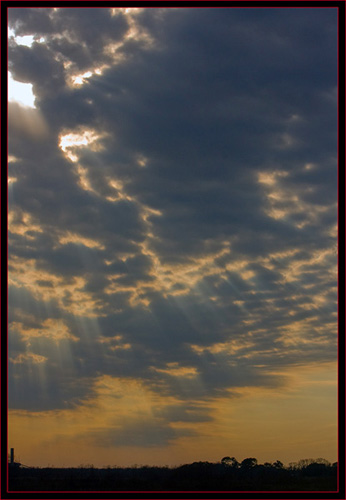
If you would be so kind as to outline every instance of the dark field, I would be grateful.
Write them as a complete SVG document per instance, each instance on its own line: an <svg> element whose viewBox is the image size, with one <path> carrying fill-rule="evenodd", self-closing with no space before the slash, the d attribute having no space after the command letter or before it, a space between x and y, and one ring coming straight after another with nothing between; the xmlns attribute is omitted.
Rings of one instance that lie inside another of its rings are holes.
<svg viewBox="0 0 346 500"><path fill-rule="evenodd" d="M253 459L248 459L248 464L235 464L224 460L220 463L196 462L174 468L162 467L105 468L101 469L91 467L73 468L39 468L9 467L9 491L199 491L242 491L246 490L261 491L271 490L276 491L337 491L337 464L328 464L315 462L292 464L288 467L284 467L279 461L274 464L256 464Z"/></svg>

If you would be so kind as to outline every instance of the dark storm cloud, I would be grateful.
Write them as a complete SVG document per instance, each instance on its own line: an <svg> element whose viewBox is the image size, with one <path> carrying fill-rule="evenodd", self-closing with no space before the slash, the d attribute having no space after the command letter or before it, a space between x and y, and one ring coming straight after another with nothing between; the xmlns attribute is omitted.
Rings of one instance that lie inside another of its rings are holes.
<svg viewBox="0 0 346 500"><path fill-rule="evenodd" d="M9 69L16 80L23 82L29 82L33 84L34 94L45 94L49 88L54 88L57 90L64 87L65 83L63 64L53 58L50 50L45 46L39 43L33 43L33 47L19 46L9 47Z"/></svg>
<svg viewBox="0 0 346 500"><path fill-rule="evenodd" d="M61 370L58 371L54 369L46 370L44 365L46 361L38 362L29 356L24 361L16 364L11 363L9 369L9 384L8 388L10 396L9 401L9 407L12 409L23 409L34 412L41 411L48 411L54 409L63 409L74 408L92 393L92 378L84 378L79 375L77 380L75 372L69 373L65 373Z"/></svg>
<svg viewBox="0 0 346 500"><path fill-rule="evenodd" d="M51 19L52 9L46 8L33 8L29 9L17 8L13 9L9 7L8 12L8 18L9 26L13 28L16 34L22 36L35 34L42 35L49 33L54 32L54 25Z"/></svg>
<svg viewBox="0 0 346 500"><path fill-rule="evenodd" d="M67 31L77 42L83 42L90 47L90 52L99 46L103 48L105 44L109 41L115 42L123 37L128 28L128 24L124 15L119 11L112 17L110 9L100 8L68 8L66 9L59 9L54 17L54 21L56 30Z"/></svg>
<svg viewBox="0 0 346 500"><path fill-rule="evenodd" d="M140 151L149 157L148 167L132 176L128 189L146 203L165 212L163 217L155 220L157 233L162 238L155 245L162 258L173 260L205 248L197 242L199 236L203 239L230 233L230 225L235 233L243 225L249 228L273 224L271 220L259 215L260 195L258 186L251 185L251 198L231 188L236 184L241 187L241 178L245 176L248 192L252 171L265 161L264 167L269 168L277 162L292 171L292 164L299 168L313 158L325 161L326 151L335 152L335 136L326 144L326 136L320 131L305 139L304 134L326 117L335 121L336 113L330 113L330 104L321 102L319 93L311 90L310 79L301 77L300 68L289 68L304 88L297 92L297 87L292 85L292 95L285 95L286 82L273 82L273 71L282 55L278 50L267 78L260 86L252 73L250 82L240 77L243 86L239 89L239 78L234 78L234 68L246 66L251 72L254 61L234 58L231 42L223 54L228 57L224 65L220 62L224 74L216 75L211 71L216 54L209 52L218 44L212 43L208 53L202 50L198 60L204 71L190 64L192 57L189 39L185 43L160 52L146 52L135 67L131 62L122 64L122 72L117 67L92 81L97 90L99 79L110 88L112 84L123 91L101 96L98 101L104 109L104 128L115 127L120 139L113 152L111 143L106 144L105 162L110 155L116 158L123 146ZM322 88L329 89L335 82L335 72L326 71L318 82ZM297 137L297 145L283 154L284 143L280 137L289 133ZM325 66L326 57L323 52L315 53L313 66ZM296 113L302 114L302 123L298 125L285 123ZM143 82L137 75L149 69L155 78ZM321 178L320 187L311 186L321 194L327 189ZM279 229L286 234L287 228L281 224L276 227L275 236ZM245 199L253 211L248 215ZM129 170L121 170L120 175L129 175ZM94 89L92 84L88 87L91 95ZM276 238L278 246L281 240Z"/></svg>
<svg viewBox="0 0 346 500"><path fill-rule="evenodd" d="M121 200L116 204L98 198L93 194L82 190L76 184L76 178L67 162L53 149L43 158L34 148L30 148L30 160L26 163L19 161L11 165L11 174L18 177L14 194L10 193L11 208L15 210L17 220L21 219L23 213L30 213L35 220L39 221L44 232L33 235L34 241L29 241L17 235L10 235L10 243L16 239L18 255L29 257L33 257L32 251L39 246L41 250L38 263L39 267L64 274L68 272L68 268L76 274L87 266L98 268L104 268L102 257L107 258L119 252L130 252L137 249L136 244L144 239L142 222L139 218L138 206L125 200ZM108 248L103 254L100 250L83 248L71 242L68 247L55 248L58 236L62 232L68 231L96 240ZM58 269L66 262L66 270ZM41 178L38 185L36 174ZM28 165L32 174L28 176ZM52 214L54 214L54 223L52 226Z"/></svg>
<svg viewBox="0 0 346 500"><path fill-rule="evenodd" d="M56 299L44 301L37 298L26 288L21 286L15 286L10 284L8 288L8 294L9 308L8 312L9 324L11 325L12 322L25 321L25 326L29 328L39 328L44 320L50 318L59 318L61 313ZM11 273L11 268L9 265L9 272Z"/></svg>
<svg viewBox="0 0 346 500"><path fill-rule="evenodd" d="M100 64L109 61L109 57L104 53L104 49L110 42L114 43L122 39L128 28L127 19L119 12L112 17L109 9L87 9L83 8L47 9L13 9L9 8L9 26L13 28L16 36L33 35L38 39L42 35L45 39L45 45L35 42L31 48L17 46L10 38L9 54L10 70L15 78L21 81L33 83L35 93L39 98L54 94L59 86L64 87L64 67L63 62L69 61L76 70L83 70L96 62Z"/></svg>
<svg viewBox="0 0 346 500"><path fill-rule="evenodd" d="M34 261L36 294L24 282L10 290L11 350L11 403L14 408L39 409L70 407L92 393L93 381L103 375L140 379L161 395L173 396L182 403L157 409L156 422L130 422L125 430L101 431L94 437L112 445L161 446L185 434L169 426L169 422L203 422L211 418L208 408L194 403L221 395L237 396L237 389L247 386L283 387L287 380L274 373L276 368L335 360L335 275L336 255L327 253L336 242L332 230L336 223L336 10L325 9L143 9L132 19L138 31L148 37L127 38L130 22L122 11L112 16L109 9L10 9L9 21L17 35L36 34L37 41L27 48L12 40L9 49L10 68L15 79L33 84L38 110L33 110L45 125L45 138L33 138L29 126L22 126L17 104L10 104L9 153L17 158L9 166L9 174L17 179L8 193L13 217L9 230L10 271L20 278L19 266ZM75 147L79 161L71 163L58 146L62 135L81 131L85 126L103 135L93 150ZM25 339L25 332L44 328L48 319L61 320L72 337L55 342L52 333ZM108 66L78 87L68 86L71 75L104 65ZM298 348L283 342L291 324L293 333L305 338ZM77 167L82 166L91 189L84 188ZM105 49L112 43L118 45L117 58ZM78 315L75 304L86 301L88 305ZM261 184L259 174L269 175ZM110 179L119 182L113 188Z"/></svg>

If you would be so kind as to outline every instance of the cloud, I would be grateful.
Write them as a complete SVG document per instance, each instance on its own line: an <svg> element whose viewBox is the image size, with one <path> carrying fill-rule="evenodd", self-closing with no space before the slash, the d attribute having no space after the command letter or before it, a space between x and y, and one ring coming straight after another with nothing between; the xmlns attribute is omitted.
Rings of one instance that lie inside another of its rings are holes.
<svg viewBox="0 0 346 500"><path fill-rule="evenodd" d="M147 448L165 446L180 437L189 436L195 436L196 432L190 429L182 429L184 428L175 429L164 423L159 421L142 419L138 421L129 422L117 429L111 429L96 431L88 435L88 439L98 446L109 447L119 446L134 447L138 448L142 447Z"/></svg>
<svg viewBox="0 0 346 500"><path fill-rule="evenodd" d="M169 405L165 407L157 409L157 415L166 419L170 422L207 422L212 420L210 413L210 409L201 407L191 404L184 405Z"/></svg>
<svg viewBox="0 0 346 500"><path fill-rule="evenodd" d="M102 376L140 380L162 400L152 416L128 421L124 427L96 430L93 437L104 446L163 446L194 432L173 424L212 421L212 401L222 396L238 397L246 387L285 388L289 382L285 369L336 360L336 274L337 174L336 151L336 11L330 9L150 9L23 9L9 9L9 23L17 36L36 35L31 47L18 45L13 37L9 47L9 66L15 80L32 83L38 109L28 111L13 103L9 104L9 154L16 158L10 162L9 214L10 396L11 407L35 411L77 406L95 395L94 384Z"/></svg>

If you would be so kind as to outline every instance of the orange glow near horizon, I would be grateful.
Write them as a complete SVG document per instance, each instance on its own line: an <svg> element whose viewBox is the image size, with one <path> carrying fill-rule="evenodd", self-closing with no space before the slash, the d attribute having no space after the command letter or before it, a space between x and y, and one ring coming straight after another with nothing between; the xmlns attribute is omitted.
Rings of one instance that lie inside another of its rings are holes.
<svg viewBox="0 0 346 500"><path fill-rule="evenodd" d="M9 439L10 446L16 449L22 463L33 466L79 466L83 464L92 464L98 468L109 465L130 466L135 464L150 465L166 464L172 466L199 460L220 461L223 456L230 455L240 460L253 455L261 462L280 460L286 464L305 458L323 457L332 462L337 461L336 437L337 425L330 425L330 413L334 411L337 396L335 364L331 363L304 369L293 368L284 374L289 378L285 388L239 388L234 396L203 401L211 410L212 422L176 423L173 428L187 427L197 432L196 436L182 437L164 446L149 447L113 445L102 437L115 428L116 436L132 420L140 429L142 421L160 422L157 411L178 403L174 398L163 398L147 389L140 381L113 378L105 375L95 382L96 397L86 401L74 409L37 412L11 411ZM321 425L313 423L315 413L319 414Z"/></svg>

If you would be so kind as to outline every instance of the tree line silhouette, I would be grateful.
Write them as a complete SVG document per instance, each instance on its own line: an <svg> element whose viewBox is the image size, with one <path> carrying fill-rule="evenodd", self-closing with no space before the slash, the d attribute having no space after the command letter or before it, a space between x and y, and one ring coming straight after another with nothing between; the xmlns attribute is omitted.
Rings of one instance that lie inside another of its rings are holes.
<svg viewBox="0 0 346 500"><path fill-rule="evenodd" d="M259 464L256 458L247 458L240 462L233 457L226 456L219 462L195 462L175 467L134 466L125 468L117 467L96 468L92 465L82 466L75 468L67 468L9 467L9 491L152 491L291 491L337 491L337 463L332 464L324 459L304 459L286 466L279 460L272 463L268 462Z"/></svg>

